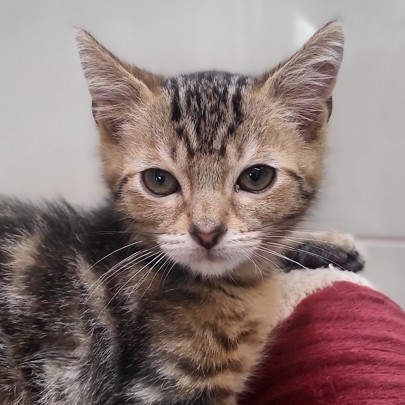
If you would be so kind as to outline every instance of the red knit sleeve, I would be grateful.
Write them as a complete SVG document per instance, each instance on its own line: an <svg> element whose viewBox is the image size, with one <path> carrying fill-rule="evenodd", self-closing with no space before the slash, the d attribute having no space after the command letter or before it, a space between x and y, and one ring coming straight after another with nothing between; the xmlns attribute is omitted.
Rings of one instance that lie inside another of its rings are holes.
<svg viewBox="0 0 405 405"><path fill-rule="evenodd" d="M337 282L330 286L310 295L299 303L290 317L283 321L275 331L272 345L268 348L266 358L252 381L245 396L239 403L246 405L276 404L285 405L325 404L382 405L405 405L405 316L404 311L384 295L369 288L347 282Z"/></svg>

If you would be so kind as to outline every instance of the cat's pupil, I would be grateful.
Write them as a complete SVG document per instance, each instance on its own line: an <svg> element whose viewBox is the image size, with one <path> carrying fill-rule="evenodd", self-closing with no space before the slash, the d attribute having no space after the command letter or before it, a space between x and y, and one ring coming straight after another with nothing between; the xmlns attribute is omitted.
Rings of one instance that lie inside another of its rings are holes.
<svg viewBox="0 0 405 405"><path fill-rule="evenodd" d="M155 173L155 179L156 181L159 185L163 185L166 179L166 177L164 173L158 170L156 170Z"/></svg>
<svg viewBox="0 0 405 405"><path fill-rule="evenodd" d="M254 167L256 168L252 168L248 175L249 175L249 178L254 182L255 182L259 181L262 174L262 169L259 167Z"/></svg>

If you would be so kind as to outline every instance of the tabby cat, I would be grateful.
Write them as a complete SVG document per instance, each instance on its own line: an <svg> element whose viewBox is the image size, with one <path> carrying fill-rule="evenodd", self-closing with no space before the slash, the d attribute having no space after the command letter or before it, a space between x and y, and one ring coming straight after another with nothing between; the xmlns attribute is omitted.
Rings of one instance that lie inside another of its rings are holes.
<svg viewBox="0 0 405 405"><path fill-rule="evenodd" d="M77 33L81 60L93 103L93 114L99 131L104 177L112 198L97 210L83 211L63 202L34 205L4 198L0 204L0 404L67 404L71 405L156 404L234 404L257 364L270 331L278 292L274 274L286 265L316 267L333 260L356 271L363 264L344 238L337 237L332 244L317 241L317 236L298 237L293 231L314 200L321 177L326 124L330 114L331 96L342 57L343 37L340 25L333 21L322 28L290 59L259 77L211 71L164 78L120 61L84 30Z"/></svg>

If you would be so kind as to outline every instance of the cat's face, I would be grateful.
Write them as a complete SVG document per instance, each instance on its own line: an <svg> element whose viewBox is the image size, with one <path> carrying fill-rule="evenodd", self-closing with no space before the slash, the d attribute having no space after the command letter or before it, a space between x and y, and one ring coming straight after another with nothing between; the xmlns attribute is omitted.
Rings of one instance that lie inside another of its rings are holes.
<svg viewBox="0 0 405 405"><path fill-rule="evenodd" d="M137 237L158 245L171 259L204 276L219 276L258 256L265 254L267 249L303 216L318 188L322 166L325 123L328 117L328 105L341 58L343 41L340 27L334 23L326 26L314 36L306 46L283 65L258 78L219 72L204 72L165 79L120 62L85 32L78 33L83 65L93 99L95 116L101 135L101 148L106 182L115 193L118 208L136 232Z"/></svg>

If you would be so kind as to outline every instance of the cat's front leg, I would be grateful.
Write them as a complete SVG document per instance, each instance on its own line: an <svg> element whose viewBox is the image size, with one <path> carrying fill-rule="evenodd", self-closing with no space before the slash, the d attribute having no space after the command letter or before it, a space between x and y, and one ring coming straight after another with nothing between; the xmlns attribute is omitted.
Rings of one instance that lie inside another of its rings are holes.
<svg viewBox="0 0 405 405"><path fill-rule="evenodd" d="M312 233L302 232L293 232L285 238L284 243L287 249L283 252L285 257L280 264L283 270L289 271L293 269L298 269L303 267L311 269L326 267L330 265L345 270L356 272L363 270L365 262L363 257L359 252L355 244L352 236L335 232L316 232Z"/></svg>

